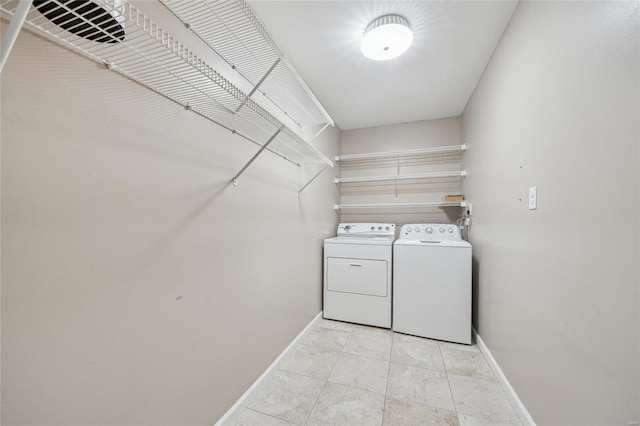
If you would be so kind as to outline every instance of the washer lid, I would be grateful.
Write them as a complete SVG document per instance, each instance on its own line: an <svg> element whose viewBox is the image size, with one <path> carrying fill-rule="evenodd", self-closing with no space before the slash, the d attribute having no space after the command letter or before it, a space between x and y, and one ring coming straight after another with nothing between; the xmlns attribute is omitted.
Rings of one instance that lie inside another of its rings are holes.
<svg viewBox="0 0 640 426"><path fill-rule="evenodd" d="M394 245L412 246L433 247L452 247L467 248L471 248L471 244L466 241L462 240L441 241L431 240L404 239L399 239L394 242Z"/></svg>
<svg viewBox="0 0 640 426"><path fill-rule="evenodd" d="M408 239L408 240L433 241L461 241L462 239L459 226L452 224L441 224L428 223L424 224L407 224L402 226L399 235L399 239L403 240Z"/></svg>

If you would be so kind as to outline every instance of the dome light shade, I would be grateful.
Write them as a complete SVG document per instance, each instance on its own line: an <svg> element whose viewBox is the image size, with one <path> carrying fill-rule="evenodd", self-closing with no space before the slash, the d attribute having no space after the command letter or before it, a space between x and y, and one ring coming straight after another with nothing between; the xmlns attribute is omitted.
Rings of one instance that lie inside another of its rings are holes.
<svg viewBox="0 0 640 426"><path fill-rule="evenodd" d="M404 17L397 15L385 15L376 19L369 24L366 29L361 44L361 52L368 58L379 61L389 60L398 57L409 48L413 40L413 35L408 22Z"/></svg>

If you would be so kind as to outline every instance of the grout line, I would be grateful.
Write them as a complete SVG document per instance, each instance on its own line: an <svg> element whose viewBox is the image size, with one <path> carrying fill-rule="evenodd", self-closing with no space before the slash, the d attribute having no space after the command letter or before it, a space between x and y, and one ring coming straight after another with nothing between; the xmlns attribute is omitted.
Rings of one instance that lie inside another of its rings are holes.
<svg viewBox="0 0 640 426"><path fill-rule="evenodd" d="M326 387L327 383L329 383L329 378L335 367L337 363L340 358L340 355L343 353L341 349L340 351L333 351L339 353L329 373L324 381L320 391L313 404L311 409L306 417L304 422L301 424L306 425L308 421L311 414L315 408L319 399L323 392ZM348 331L347 339L345 341L345 345L352 332ZM338 331L343 331L342 329ZM344 344L343 347L344 349Z"/></svg>
<svg viewBox="0 0 640 426"><path fill-rule="evenodd" d="M386 411L386 406L387 398L389 390L390 377L391 365L391 359L393 351L394 341L395 340L393 332L392 333L392 337L391 346L389 354L388 366L387 377L387 382L385 390L383 405L382 410L382 423L380 424L384 424L385 415Z"/></svg>
<svg viewBox="0 0 640 426"><path fill-rule="evenodd" d="M292 425L298 425L295 423L290 421L279 417L272 414L266 413L263 412L255 409L249 408L244 409L247 411L251 411L279 420L284 421Z"/></svg>
<svg viewBox="0 0 640 426"><path fill-rule="evenodd" d="M444 373L446 372L446 369L444 365L444 360L443 363L443 368L442 370L426 367L423 365L419 365L413 364L406 362L395 360L394 363L399 365L431 371L431 372ZM434 342L437 346L440 353L442 359L442 354L440 351L440 346L437 341L432 340L425 338L424 339Z"/></svg>
<svg viewBox="0 0 640 426"><path fill-rule="evenodd" d="M500 385L500 383L498 379L493 380L485 378L479 377L474 377L460 374L452 373L448 373L449 375L461 378L473 380L477 380L489 383L497 384ZM504 391L504 389L500 388ZM506 396L506 391L505 394Z"/></svg>
<svg viewBox="0 0 640 426"><path fill-rule="evenodd" d="M458 412L458 408L456 404L455 398L454 398L449 378L449 374L447 370L440 342L438 342L438 347L440 355L442 360L444 371L449 389L451 398L456 416L459 420Z"/></svg>

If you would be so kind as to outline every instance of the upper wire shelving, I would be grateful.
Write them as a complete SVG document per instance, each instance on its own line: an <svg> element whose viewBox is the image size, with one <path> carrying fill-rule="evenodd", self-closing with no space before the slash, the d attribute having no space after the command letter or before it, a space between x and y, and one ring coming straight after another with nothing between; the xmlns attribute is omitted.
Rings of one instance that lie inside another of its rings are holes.
<svg viewBox="0 0 640 426"><path fill-rule="evenodd" d="M454 171L434 172L424 173L402 174L393 175L371 176L347 177L335 178L334 182L338 184L341 183L359 183L368 182L391 181L426 179L428 179L462 177L466 176L466 170L460 170L458 171Z"/></svg>
<svg viewBox="0 0 640 426"><path fill-rule="evenodd" d="M234 182L259 154L267 150L295 164L319 164L333 167L333 162L300 136L300 132L276 117L226 78L165 29L127 0L94 0L85 3L101 7L111 20L107 21L78 7L76 3L65 0L35 0L25 19L25 24L52 39L94 60L181 105L186 109L210 120L261 146L260 150L234 178ZM0 12L13 17L20 8L21 0L0 0ZM225 26L218 22L213 26L218 31L224 31ZM233 6L249 9L242 1L238 0ZM297 123L301 125L311 123L311 118L304 121L301 117ZM325 115L315 113L313 119L322 120ZM184 1L185 5L210 2ZM124 33L112 29L117 25L122 26ZM219 2L220 8L230 2Z"/></svg>
<svg viewBox="0 0 640 426"><path fill-rule="evenodd" d="M467 149L467 144L462 144L460 145L454 145L416 149L367 153L359 154L340 155L335 157L335 161L339 162L362 161L382 160L389 159L395 159L411 157L418 157L444 155L462 153Z"/></svg>
<svg viewBox="0 0 640 426"><path fill-rule="evenodd" d="M244 0L221 1L217 0L160 0L164 5L177 17L198 37L203 41L253 87L248 96L254 97L259 94L267 98L299 127L307 125L333 125L333 121L291 63L273 40L263 25Z"/></svg>
<svg viewBox="0 0 640 426"><path fill-rule="evenodd" d="M398 183L405 181L413 181L425 179L442 179L457 178L461 180L467 176L467 171L463 169L414 173L401 173L401 162L408 162L415 163L418 158L420 163L424 161L423 157L457 156L467 150L467 144L461 144L415 149L342 155L335 156L335 161L349 167L353 163L357 168L361 166L360 162L370 163L369 168L381 162L388 163L394 162L396 166L395 174L340 177L334 179L335 184L359 184L373 182L395 182L395 201L386 203L342 203L333 206L337 210L372 209L438 208L453 207L465 207L465 202L434 201L398 202L399 192Z"/></svg>
<svg viewBox="0 0 640 426"><path fill-rule="evenodd" d="M334 210L359 209L387 209L410 208L424 208L447 207L466 207L466 201L457 202L437 201L434 202L428 201L426 202L404 202L382 203L370 203L348 204L338 204L334 205Z"/></svg>

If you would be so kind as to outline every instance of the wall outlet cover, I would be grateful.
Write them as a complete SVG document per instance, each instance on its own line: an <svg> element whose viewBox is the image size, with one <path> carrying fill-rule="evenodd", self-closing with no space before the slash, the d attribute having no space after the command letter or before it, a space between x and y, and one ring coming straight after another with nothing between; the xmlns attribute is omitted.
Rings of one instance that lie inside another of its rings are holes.
<svg viewBox="0 0 640 426"><path fill-rule="evenodd" d="M533 210L537 209L537 186L534 186L529 188L529 196L528 201L529 199L529 210Z"/></svg>

